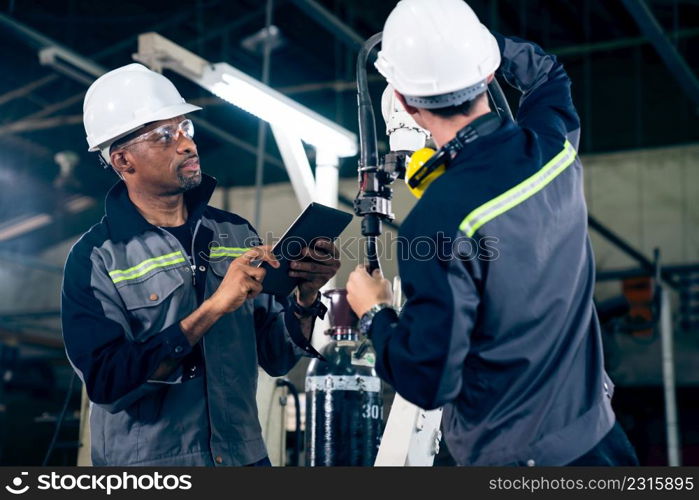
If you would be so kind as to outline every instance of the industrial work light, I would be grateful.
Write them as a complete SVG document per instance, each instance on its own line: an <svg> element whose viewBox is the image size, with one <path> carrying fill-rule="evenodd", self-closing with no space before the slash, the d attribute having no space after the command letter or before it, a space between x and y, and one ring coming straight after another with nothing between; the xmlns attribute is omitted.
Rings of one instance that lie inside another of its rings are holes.
<svg viewBox="0 0 699 500"><path fill-rule="evenodd" d="M219 97L271 124L280 127L289 133L297 136L306 143L319 149L332 151L339 157L354 156L357 152L356 135L335 124L309 109L303 107L282 94L270 88L229 65L224 64L225 68L215 68L221 70L220 81L211 84L210 91ZM207 81L219 71L215 71L206 75Z"/></svg>
<svg viewBox="0 0 699 500"><path fill-rule="evenodd" d="M291 99L225 62L211 63L156 33L145 33L139 36L139 52L133 56L156 71L161 71L166 68L181 74L219 97L267 122L274 128L292 137L296 137L319 150L332 154L339 158L357 155L357 135Z"/></svg>

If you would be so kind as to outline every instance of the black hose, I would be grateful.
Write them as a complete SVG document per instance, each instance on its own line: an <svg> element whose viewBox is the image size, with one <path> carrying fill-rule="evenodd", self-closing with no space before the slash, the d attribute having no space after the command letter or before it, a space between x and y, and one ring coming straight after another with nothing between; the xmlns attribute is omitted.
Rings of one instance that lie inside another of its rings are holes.
<svg viewBox="0 0 699 500"><path fill-rule="evenodd" d="M375 117L368 86L366 66L369 55L374 47L381 41L382 33L380 32L370 37L365 43L360 51L357 60L358 115L358 124L360 144L360 168L378 166L378 148L375 124Z"/></svg>
<svg viewBox="0 0 699 500"><path fill-rule="evenodd" d="M300 403L298 391L294 385L287 379L277 379L276 384L279 387L287 387L294 400L295 408L295 442L294 451L292 457L292 466L299 466L300 453L301 447L301 430L300 428L301 424Z"/></svg>
<svg viewBox="0 0 699 500"><path fill-rule="evenodd" d="M378 147L375 122L375 116L369 91L366 66L370 53L380 42L383 34L379 32L367 39L360 50L357 60L358 120L360 147L360 156L359 165L361 186L361 170L369 168L378 169L379 165L378 154ZM378 215L370 214L365 216L362 227L362 232L367 238L367 254L370 274L375 269L380 269L376 248L376 235L380 233L380 221ZM369 230L370 226L374 230ZM360 194L362 189L360 186Z"/></svg>
<svg viewBox="0 0 699 500"><path fill-rule="evenodd" d="M368 236L366 245L367 251L367 255L368 267L367 271L371 274L377 269L381 270L380 263L378 256L377 241L377 236Z"/></svg>
<svg viewBox="0 0 699 500"><path fill-rule="evenodd" d="M53 452L63 423L71 400L76 376L76 374L73 370L69 383L63 406L56 421L53 436L42 463L42 466L47 466L49 460Z"/></svg>

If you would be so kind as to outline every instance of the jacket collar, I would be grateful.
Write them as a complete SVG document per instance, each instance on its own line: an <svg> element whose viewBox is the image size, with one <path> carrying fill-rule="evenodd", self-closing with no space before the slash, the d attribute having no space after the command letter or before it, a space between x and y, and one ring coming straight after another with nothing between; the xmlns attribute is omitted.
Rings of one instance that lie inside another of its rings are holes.
<svg viewBox="0 0 699 500"><path fill-rule="evenodd" d="M125 183L120 180L109 191L105 200L105 208L111 239L117 241L127 240L145 231L154 230L155 226L150 223L142 216L128 196L128 192ZM202 173L202 180L199 186L186 192L184 195L188 210L188 222L195 221L202 217L217 183L215 178Z"/></svg>
<svg viewBox="0 0 699 500"><path fill-rule="evenodd" d="M493 160L492 155L494 150L496 151L500 150L507 139L517 132L517 127L512 120L505 118L497 129L486 135L478 137L471 142L464 144L462 148L452 160L449 165L449 168L459 168L463 166L478 167L483 163L487 165L493 165Z"/></svg>

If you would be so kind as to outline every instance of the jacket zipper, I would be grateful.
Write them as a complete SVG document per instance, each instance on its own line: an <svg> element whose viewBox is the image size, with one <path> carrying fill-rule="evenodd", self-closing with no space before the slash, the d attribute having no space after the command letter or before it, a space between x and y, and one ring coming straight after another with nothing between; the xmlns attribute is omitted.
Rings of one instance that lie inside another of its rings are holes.
<svg viewBox="0 0 699 500"><path fill-rule="evenodd" d="M166 235L166 239L170 237L174 238L180 248L187 259L189 263L189 268L192 275L192 285L196 287L196 265L195 261L194 254L195 241L198 230L201 223L201 219L197 221L192 237L191 250L191 254L187 252L183 245L179 242L180 241L167 231L161 228L157 228Z"/></svg>
<svg viewBox="0 0 699 500"><path fill-rule="evenodd" d="M201 219L199 219L196 224L192 235L190 260L190 264L191 264L190 268L192 272L192 282L193 286L196 286L196 270L195 247L195 241L198 230L201 223Z"/></svg>

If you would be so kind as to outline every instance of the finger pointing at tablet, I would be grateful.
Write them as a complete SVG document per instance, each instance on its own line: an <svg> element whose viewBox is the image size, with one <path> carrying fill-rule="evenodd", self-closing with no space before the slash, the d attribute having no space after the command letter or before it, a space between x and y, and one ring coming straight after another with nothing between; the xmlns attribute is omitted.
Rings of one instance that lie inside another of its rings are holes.
<svg viewBox="0 0 699 500"><path fill-rule="evenodd" d="M272 252L272 247L269 245L265 245L252 248L233 261L233 263L240 261L240 264L250 265L254 261L269 263L273 268L278 268L280 264Z"/></svg>
<svg viewBox="0 0 699 500"><path fill-rule="evenodd" d="M266 269L251 265L255 260L267 263L274 268L279 267L279 263L271 252L271 246L261 246L253 248L231 262L226 273L217 290L209 299L218 311L224 314L237 310L246 300L256 297L262 290L262 282L266 273Z"/></svg>

